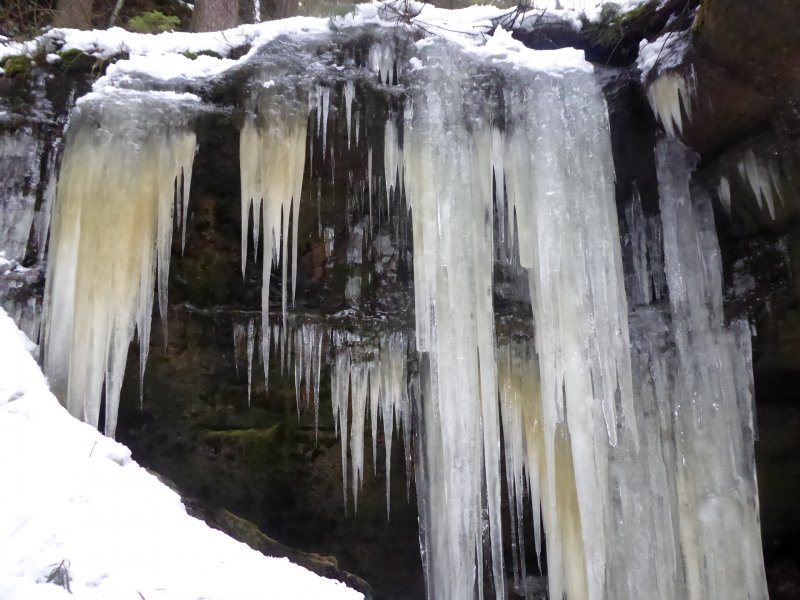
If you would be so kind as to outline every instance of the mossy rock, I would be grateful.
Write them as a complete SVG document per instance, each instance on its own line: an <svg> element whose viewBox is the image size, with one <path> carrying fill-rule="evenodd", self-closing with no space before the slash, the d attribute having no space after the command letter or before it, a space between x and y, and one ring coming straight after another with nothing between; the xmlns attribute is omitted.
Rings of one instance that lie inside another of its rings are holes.
<svg viewBox="0 0 800 600"><path fill-rule="evenodd" d="M24 55L10 56L2 65L6 77L16 77L14 76L26 77L30 71L33 65L31 58Z"/></svg>
<svg viewBox="0 0 800 600"><path fill-rule="evenodd" d="M290 434L280 422L279 424L266 428L239 429L206 432L203 437L203 442L216 453L234 455L248 470L259 472L267 465L277 462L285 453L285 449L287 438Z"/></svg>
<svg viewBox="0 0 800 600"><path fill-rule="evenodd" d="M126 53L121 53L105 59L91 55L81 50L75 48L56 52L57 56L61 59L60 66L63 72L74 73L94 73L98 75L102 75L109 64L113 64L119 60L127 59L129 55Z"/></svg>
<svg viewBox="0 0 800 600"><path fill-rule="evenodd" d="M639 21L648 17L659 5L659 0L650 0L629 11L622 12L617 4L606 3L601 6L599 22L590 22L584 15L582 18L583 28L582 32L593 45L608 49L612 49L620 43L632 27Z"/></svg>
<svg viewBox="0 0 800 600"><path fill-rule="evenodd" d="M184 56L192 60L196 59L200 56L208 56L219 59L223 57L220 54L212 50L202 50L197 52L187 51L180 53Z"/></svg>

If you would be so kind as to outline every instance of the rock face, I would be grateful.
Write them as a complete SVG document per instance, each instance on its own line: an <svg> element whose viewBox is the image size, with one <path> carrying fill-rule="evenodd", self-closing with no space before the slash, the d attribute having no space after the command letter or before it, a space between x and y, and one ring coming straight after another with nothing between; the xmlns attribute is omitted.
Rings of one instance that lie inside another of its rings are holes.
<svg viewBox="0 0 800 600"><path fill-rule="evenodd" d="M169 285L168 336L154 323L141 406L138 373L132 353L122 393L117 438L131 448L138 461L175 481L180 490L200 503L199 513L272 552L277 548L225 511L243 517L282 543L309 553L335 556L340 567L367 580L378 598L422 598L424 592L418 542L416 496L401 438L395 441L386 472L387 438L381 429L376 437L375 471L367 467L357 509L343 500L339 441L334 426L329 373L322 371L318 429L307 383L304 399L296 400L292 351L278 349L268 369L269 391L264 394L264 371L257 359L248 360L248 326L259 327L262 279L251 255L241 277L239 145L241 91L234 80L198 92L217 107L200 118L185 252L175 239ZM799 22L800 8L791 0L756 7L751 0L705 1L696 15L685 60L670 69L695 78L692 114L679 137L702 156L692 183L712 194L722 249L727 290L725 316L749 315L759 333L754 340L756 399L761 440L756 444L764 541L774 598L796 598L799 577L791 566L799 555L800 512L793 500L800 471L800 408L791 384L800 379L796 330L800 327L800 231L797 226L800 173L800 32L784 24ZM383 204L353 203L352 173L368 163L368 146L376 164L384 155L383 117L394 103L391 91L361 93L361 142L344 151L308 155L299 224L298 279L292 324L331 322L344 330L357 327L374 333L414 329L409 224L403 210L391 214ZM625 43L621 67L597 67L608 101L620 215L637 189L647 214L659 206L653 150L659 132L637 74L628 64L637 36L658 35L661 25L648 20ZM16 117L2 122L4 132L27 130L55 156L72 92L79 96L89 90L85 75L35 70L29 77L0 79L0 96ZM9 268L0 272L0 294L6 286L5 302L18 309L41 296L41 278ZM495 274L496 303L512 320L519 303L512 277L500 267ZM329 106L337 145L347 138L344 102ZM371 39L356 39L345 45L352 56L367 53ZM31 237L25 265L37 268L37 238ZM47 184L36 182L32 198L43 203ZM312 119L308 141L319 149L319 134ZM345 60L322 46L317 53L330 61ZM280 302L272 302L271 320L281 322ZM367 433L365 465L371 463L372 441ZM391 506L387 520L385 479L389 478ZM544 43L534 32L523 38L533 46ZM272 299L281 298L277 278L273 277ZM652 19L667 21L663 10Z"/></svg>

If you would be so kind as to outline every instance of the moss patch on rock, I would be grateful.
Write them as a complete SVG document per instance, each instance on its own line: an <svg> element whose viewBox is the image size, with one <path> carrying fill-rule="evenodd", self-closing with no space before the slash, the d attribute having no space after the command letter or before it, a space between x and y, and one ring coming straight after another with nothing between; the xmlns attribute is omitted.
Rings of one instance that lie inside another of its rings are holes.
<svg viewBox="0 0 800 600"><path fill-rule="evenodd" d="M26 77L30 71L33 65L31 58L23 55L10 56L3 64L2 67L6 77Z"/></svg>

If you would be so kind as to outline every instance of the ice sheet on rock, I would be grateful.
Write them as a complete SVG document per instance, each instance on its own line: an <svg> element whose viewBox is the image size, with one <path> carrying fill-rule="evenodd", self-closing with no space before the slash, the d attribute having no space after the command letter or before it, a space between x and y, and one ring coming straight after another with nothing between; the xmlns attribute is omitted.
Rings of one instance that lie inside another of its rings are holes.
<svg viewBox="0 0 800 600"><path fill-rule="evenodd" d="M656 152L672 330L676 351L672 396L674 414L679 542L685 565L686 597L691 599L732 597L767 598L761 543L753 447L754 440L752 370L749 325L738 322L726 328L722 312L721 263L710 199L703 193L689 194L689 177L695 158L688 150L676 143L666 140L659 143Z"/></svg>
<svg viewBox="0 0 800 600"><path fill-rule="evenodd" d="M175 193L189 195L189 180L175 187L182 173L189 175L195 152L195 135L187 126L196 105L192 98L121 91L117 94L91 95L83 97L72 114L54 210L45 300L44 365L53 389L73 415L97 426L104 386L105 390L105 433L113 435L128 346L136 330L140 347L139 372L143 378L149 343L154 288L158 282L159 306L165 319L166 285L172 239Z"/></svg>
<svg viewBox="0 0 800 600"><path fill-rule="evenodd" d="M36 194L39 183L39 167L42 149L40 141L34 131L22 128L12 133L0 133L0 250L4 251L8 258L24 259L34 221L36 202Z"/></svg>

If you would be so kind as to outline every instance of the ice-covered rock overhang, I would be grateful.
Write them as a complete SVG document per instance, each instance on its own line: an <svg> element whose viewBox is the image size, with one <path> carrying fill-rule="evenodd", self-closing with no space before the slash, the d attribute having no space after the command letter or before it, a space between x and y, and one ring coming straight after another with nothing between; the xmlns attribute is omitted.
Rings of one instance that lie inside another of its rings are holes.
<svg viewBox="0 0 800 600"><path fill-rule="evenodd" d="M317 21L297 21L309 31L274 37L234 64L209 64L201 78L175 77L166 58L155 73L143 73L141 61L117 63L71 116L52 221L43 342L48 377L72 413L112 433L128 348L136 332L144 374L153 306L158 303L165 332L169 259L199 242L173 234L173 224L192 219L191 182L200 169L218 169L232 161L215 150L208 126L235 128L235 173L218 174L239 184L223 192L240 217L238 276L261 289L232 328L232 340L252 382L256 356L268 370L271 349L295 375L298 408L318 405L323 367L330 369L332 404L342 445L343 493L356 504L364 467L366 420L385 429L387 467L393 428L402 428L407 467L417 487L423 559L429 598L467 598L491 589L502 598L511 585L524 592L527 580L526 543L541 562L544 538L550 595L554 598L765 598L752 453L753 430L748 323L724 324L716 234L707 198L689 191L692 155L675 143L662 142L657 151L661 213L647 214L635 197L624 214L625 254L621 243L606 104L590 66L577 51L530 52L500 28L483 44L454 32L431 36L429 28L350 23L334 32ZM318 242L320 267L338 274L314 288L299 259L303 247ZM524 536L523 514L533 514L533 540ZM503 504L511 514L510 531L503 531Z"/></svg>

